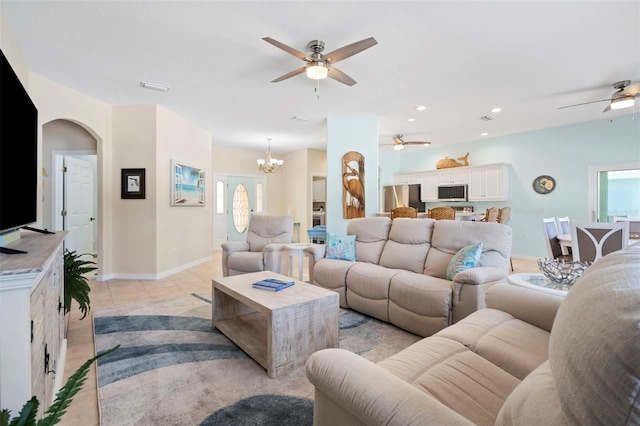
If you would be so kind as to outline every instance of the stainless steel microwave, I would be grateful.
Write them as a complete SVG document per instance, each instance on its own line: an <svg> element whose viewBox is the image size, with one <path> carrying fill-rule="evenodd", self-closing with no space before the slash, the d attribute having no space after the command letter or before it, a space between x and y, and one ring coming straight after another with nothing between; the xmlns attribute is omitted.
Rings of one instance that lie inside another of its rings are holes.
<svg viewBox="0 0 640 426"><path fill-rule="evenodd" d="M452 185L438 186L438 201L467 201L467 185L466 184L462 185Z"/></svg>

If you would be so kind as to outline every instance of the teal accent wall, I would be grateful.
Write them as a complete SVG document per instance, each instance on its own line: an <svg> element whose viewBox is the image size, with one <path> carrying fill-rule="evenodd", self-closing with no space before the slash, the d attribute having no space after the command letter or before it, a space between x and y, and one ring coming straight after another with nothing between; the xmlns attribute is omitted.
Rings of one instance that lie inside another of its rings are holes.
<svg viewBox="0 0 640 426"><path fill-rule="evenodd" d="M345 234L348 220L343 218L342 199L342 156L349 151L355 151L360 153L364 156L365 166L365 213L367 217L373 216L377 213L379 205L378 182L378 165L379 161L378 138L378 117L362 116L352 117L331 117L327 119L327 196L326 219L327 231L337 234Z"/></svg>
<svg viewBox="0 0 640 426"><path fill-rule="evenodd" d="M457 203L474 206L474 211L482 211L491 206L512 206L510 224L513 230L513 255L541 257L547 256L541 221L543 217L566 216L576 220L591 220L588 203L588 166L640 162L640 120L629 115L523 133L508 136L475 140L470 142L438 148L438 141L433 139L431 148L401 152L385 153L380 156L381 185L392 184L394 174L431 170L435 170L436 162L446 156L457 158L470 151L469 162L471 166L498 163L509 163L509 201L497 203ZM555 178L557 185L552 193L544 195L534 193L531 182L539 175L549 175ZM426 203L428 208L448 203ZM636 188L636 193L640 193L640 188Z"/></svg>

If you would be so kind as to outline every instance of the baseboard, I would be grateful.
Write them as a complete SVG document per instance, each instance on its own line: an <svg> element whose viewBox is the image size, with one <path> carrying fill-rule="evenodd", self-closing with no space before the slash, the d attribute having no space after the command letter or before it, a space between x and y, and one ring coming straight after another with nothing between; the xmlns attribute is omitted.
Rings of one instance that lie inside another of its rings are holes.
<svg viewBox="0 0 640 426"><path fill-rule="evenodd" d="M115 279L142 280L149 280L151 281L160 280L177 273L191 268L198 265L211 261L212 257L211 255L206 257L163 272L158 274L142 274L120 273L105 274L96 276L96 281L105 281Z"/></svg>

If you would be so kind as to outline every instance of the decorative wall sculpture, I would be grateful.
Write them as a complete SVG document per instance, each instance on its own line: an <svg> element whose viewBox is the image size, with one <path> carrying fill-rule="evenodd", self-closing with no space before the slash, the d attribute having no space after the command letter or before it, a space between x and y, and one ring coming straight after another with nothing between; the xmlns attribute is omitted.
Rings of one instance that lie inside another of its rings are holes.
<svg viewBox="0 0 640 426"><path fill-rule="evenodd" d="M365 167L363 154L353 151L349 151L342 158L343 208L343 218L348 219L365 217L365 194L364 183Z"/></svg>
<svg viewBox="0 0 640 426"><path fill-rule="evenodd" d="M469 152L468 152L463 156L456 159L446 157L438 161L436 165L436 169L450 168L454 167L469 166L468 160Z"/></svg>

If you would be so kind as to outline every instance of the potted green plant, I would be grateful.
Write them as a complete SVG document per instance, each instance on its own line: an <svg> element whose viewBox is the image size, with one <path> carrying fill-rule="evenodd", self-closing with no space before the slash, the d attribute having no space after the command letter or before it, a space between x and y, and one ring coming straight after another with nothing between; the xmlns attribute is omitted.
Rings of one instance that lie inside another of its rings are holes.
<svg viewBox="0 0 640 426"><path fill-rule="evenodd" d="M72 300L77 302L83 315L82 319L86 316L90 309L90 305L89 292L91 291L86 274L97 269L94 262L83 259L87 254L79 254L75 251L70 251L65 248L64 257L64 308L65 314L70 312Z"/></svg>

